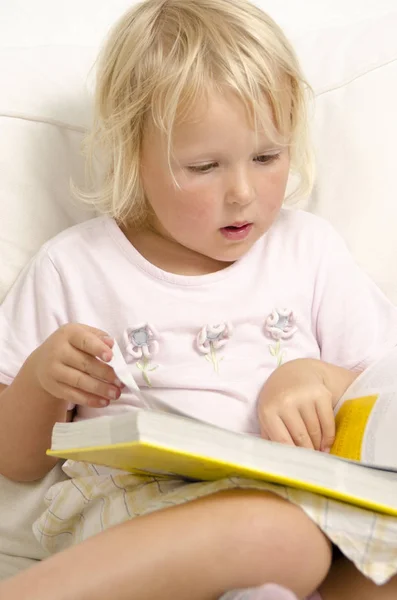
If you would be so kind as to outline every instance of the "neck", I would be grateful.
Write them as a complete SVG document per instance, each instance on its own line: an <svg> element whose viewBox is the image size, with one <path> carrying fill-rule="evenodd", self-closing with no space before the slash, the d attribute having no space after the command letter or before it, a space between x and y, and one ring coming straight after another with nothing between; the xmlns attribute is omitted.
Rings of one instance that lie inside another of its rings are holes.
<svg viewBox="0 0 397 600"><path fill-rule="evenodd" d="M149 227L138 229L131 226L120 226L123 233L136 249L144 258L157 267L167 272L179 275L194 276L203 275L219 271L231 265L231 263L216 260L199 253L180 244L168 235L158 231L153 227Z"/></svg>

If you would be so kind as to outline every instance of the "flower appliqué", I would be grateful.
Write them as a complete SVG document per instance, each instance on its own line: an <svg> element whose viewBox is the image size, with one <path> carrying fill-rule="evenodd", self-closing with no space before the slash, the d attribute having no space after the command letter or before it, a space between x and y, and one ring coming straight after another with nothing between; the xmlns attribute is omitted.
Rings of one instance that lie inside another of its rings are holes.
<svg viewBox="0 0 397 600"><path fill-rule="evenodd" d="M296 319L292 310L286 308L282 309L274 309L266 319L264 328L267 335L277 342L273 345L269 345L270 354L276 358L277 366L281 365L285 356L285 352L282 348L282 340L290 339L297 332Z"/></svg>
<svg viewBox="0 0 397 600"><path fill-rule="evenodd" d="M159 344L157 340L159 336L156 330L151 324L143 323L134 328L129 328L125 331L124 336L126 346L126 350L136 361L136 366L142 373L144 379L148 386L151 386L150 378L148 373L157 369L158 365L152 363L151 360L159 351Z"/></svg>
<svg viewBox="0 0 397 600"><path fill-rule="evenodd" d="M223 359L223 357L218 358L218 351L227 343L233 332L233 328L231 323L227 322L216 325L205 325L199 333L196 340L198 349L202 354L204 354L207 361L211 362L216 373L219 373L219 364Z"/></svg>

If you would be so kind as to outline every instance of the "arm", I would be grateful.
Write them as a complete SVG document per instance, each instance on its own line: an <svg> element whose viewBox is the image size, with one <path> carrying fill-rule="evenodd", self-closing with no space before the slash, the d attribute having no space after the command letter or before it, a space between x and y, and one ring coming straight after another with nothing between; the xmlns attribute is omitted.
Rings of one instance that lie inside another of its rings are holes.
<svg viewBox="0 0 397 600"><path fill-rule="evenodd" d="M357 376L397 343L397 309L391 304L363 271L358 267L343 241L327 223L317 218L311 218L313 227L306 237L308 245L302 257L313 270L311 313L312 333L316 339L321 360L301 359L287 363L275 371L265 384L259 399L259 418L263 435L274 441L325 450L331 447L334 438L335 428L333 409L340 397Z"/></svg>
<svg viewBox="0 0 397 600"><path fill-rule="evenodd" d="M51 433L55 422L63 422L71 420L72 411L67 411L67 403L58 400L46 392L35 382L32 372L32 355L26 362L10 386L0 386L0 473L9 479L26 482L42 478L53 468L57 461L55 458L46 456L46 450L51 446Z"/></svg>
<svg viewBox="0 0 397 600"><path fill-rule="evenodd" d="M63 277L44 246L27 269L23 271L0 307L0 381L10 385L0 390L0 473L13 480L30 481L43 477L54 465L56 461L46 456L46 451L50 446L52 429L55 422L70 420L67 410L69 403L96 407L106 405L110 398L117 398L121 391L116 384L114 370L103 362L105 354L110 361L112 343L105 332L72 322L76 316L69 306L71 296L67 278ZM62 261L58 261L58 265L62 272Z"/></svg>
<svg viewBox="0 0 397 600"><path fill-rule="evenodd" d="M107 406L111 398L117 399L122 391L112 368L106 364L112 357L111 349L113 342L103 331L77 324L69 324L58 329L40 346L30 354L10 386L0 392L0 473L12 480L31 481L41 478L55 465L56 460L45 455L51 444L52 428L57 421L64 422L71 419L71 413L67 409L69 402L100 408ZM96 357L102 357L101 361Z"/></svg>
<svg viewBox="0 0 397 600"><path fill-rule="evenodd" d="M277 442L301 446L313 449L327 451L331 448L335 434L335 425L333 409L346 390L360 373L354 372L316 359L298 359L286 363L274 371L265 384L260 394L258 404L258 414L263 437Z"/></svg>
<svg viewBox="0 0 397 600"><path fill-rule="evenodd" d="M360 371L353 371L322 361L313 359L312 363L318 363L312 367L314 368L318 368L322 376L325 387L332 393L332 404L334 408L339 400L350 386L360 374Z"/></svg>
<svg viewBox="0 0 397 600"><path fill-rule="evenodd" d="M311 374L315 374L332 396L332 407L334 408L341 397L358 376L361 373L357 371L353 371L316 359L298 359L285 364L291 364L298 369L303 370L304 377L307 377L308 370Z"/></svg>

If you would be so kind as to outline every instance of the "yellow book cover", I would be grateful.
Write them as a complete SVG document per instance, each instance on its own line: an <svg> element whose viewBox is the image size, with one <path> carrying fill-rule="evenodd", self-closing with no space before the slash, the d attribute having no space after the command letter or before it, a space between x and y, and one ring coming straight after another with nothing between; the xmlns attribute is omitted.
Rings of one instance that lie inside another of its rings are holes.
<svg viewBox="0 0 397 600"><path fill-rule="evenodd" d="M370 417L378 398L378 394L374 394L368 396L346 400L342 405L335 418L336 431L335 440L331 450L331 454L347 459L358 461L363 461L363 451L365 435Z"/></svg>
<svg viewBox="0 0 397 600"><path fill-rule="evenodd" d="M138 410L121 415L65 424L55 424L52 448L47 454L61 458L93 463L127 471L150 473L167 476L176 476L196 480L213 480L234 476L264 480L303 489L357 505L397 516L397 473L386 469L376 469L353 462L341 460L339 456L354 461L361 461L361 450L368 422L378 399L377 394L345 401L336 416L337 433L331 455L269 442L252 436L235 433L183 417L155 411Z"/></svg>

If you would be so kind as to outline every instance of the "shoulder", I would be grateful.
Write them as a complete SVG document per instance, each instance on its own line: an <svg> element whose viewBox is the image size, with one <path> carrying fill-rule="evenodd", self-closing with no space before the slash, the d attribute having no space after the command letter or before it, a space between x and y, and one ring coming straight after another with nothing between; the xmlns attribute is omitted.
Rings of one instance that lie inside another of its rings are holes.
<svg viewBox="0 0 397 600"><path fill-rule="evenodd" d="M277 219L273 225L271 231L273 235L282 235L285 241L289 237L294 240L302 238L308 239L307 236L314 239L323 240L325 235L328 240L328 236L337 235L331 224L326 220L312 213L299 209L282 209L279 214Z"/></svg>
<svg viewBox="0 0 397 600"><path fill-rule="evenodd" d="M82 256L87 255L100 258L103 253L111 242L111 238L109 232L114 224L113 220L108 217L97 217L70 227L57 235L44 244L36 256L36 261L42 263L51 262L55 267L59 264L72 261Z"/></svg>
<svg viewBox="0 0 397 600"><path fill-rule="evenodd" d="M5 302L11 298L17 298L19 303L23 295L33 296L42 290L51 289L51 293L55 295L55 290L60 284L64 285L68 283L68 278L63 277L65 270L69 273L81 270L81 256L90 261L90 266L96 260L100 261L101 255L105 251L106 245L105 240L110 237L107 231L107 222L114 223L110 218L101 217L70 227L45 243L26 265L17 278L6 297Z"/></svg>
<svg viewBox="0 0 397 600"><path fill-rule="evenodd" d="M67 250L86 245L101 245L103 241L109 238L109 229L113 220L108 217L97 217L72 226L61 232L47 242L42 246L41 251L51 256Z"/></svg>
<svg viewBox="0 0 397 600"><path fill-rule="evenodd" d="M281 250L284 257L291 256L296 260L300 259L304 260L313 265L318 263L321 259L327 255L336 248L346 248L344 241L329 222L322 218L306 211L295 209L282 209L273 225L265 237L265 244L267 252L273 248L280 254Z"/></svg>

